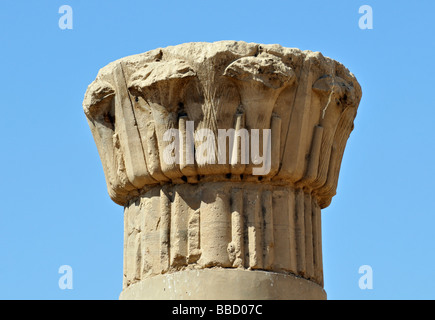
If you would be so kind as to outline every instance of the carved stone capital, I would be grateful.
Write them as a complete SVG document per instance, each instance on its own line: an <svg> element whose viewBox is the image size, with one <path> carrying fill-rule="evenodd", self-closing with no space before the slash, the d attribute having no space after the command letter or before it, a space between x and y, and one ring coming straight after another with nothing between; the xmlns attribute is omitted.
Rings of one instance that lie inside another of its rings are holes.
<svg viewBox="0 0 435 320"><path fill-rule="evenodd" d="M300 277L323 287L320 210L328 206L336 190L342 158L362 94L357 80L343 65L319 53L280 46L228 41L212 43L189 43L150 51L118 60L101 69L95 81L88 87L83 105L103 166L109 195L116 203L125 206L125 228L124 289L155 276L193 269L220 268L259 270Z"/></svg>

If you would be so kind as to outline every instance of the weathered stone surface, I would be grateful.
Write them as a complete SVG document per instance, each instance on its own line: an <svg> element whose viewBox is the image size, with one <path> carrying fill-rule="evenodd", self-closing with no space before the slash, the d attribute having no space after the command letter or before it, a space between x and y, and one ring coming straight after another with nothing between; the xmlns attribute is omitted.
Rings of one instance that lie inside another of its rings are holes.
<svg viewBox="0 0 435 320"><path fill-rule="evenodd" d="M195 184L181 184L158 186L128 204L125 209L125 287L147 277L181 270L212 267L241 268L252 270L265 270L293 274L307 278L323 286L320 207L312 196L300 189L263 183L235 182L202 182Z"/></svg>
<svg viewBox="0 0 435 320"><path fill-rule="evenodd" d="M248 271L236 269L215 269L211 268L159 275L137 283L129 287L121 293L120 299L127 300L139 300L143 299L160 300L309 300L326 300L326 294L322 287L310 281L288 274L259 271Z"/></svg>
<svg viewBox="0 0 435 320"><path fill-rule="evenodd" d="M223 41L214 43L190 43L155 50L118 60L101 69L95 81L88 87L83 106L102 160L109 196L125 209L124 290L134 284L156 276L195 269L232 268L296 275L323 287L321 236L321 209L329 205L336 191L341 161L361 96L361 88L353 75L341 64L316 52L243 42ZM246 141L238 137L223 149L218 148L221 129L251 132ZM206 128L214 141L205 145L195 134ZM253 148L259 149L264 163L269 163L271 170L259 171L261 157L254 157ZM264 139L253 145L255 129ZM179 134L175 139L168 139L167 133L177 129ZM195 161L199 155L206 155L207 162ZM175 143L179 148L167 153ZM251 147L249 154L243 140Z"/></svg>

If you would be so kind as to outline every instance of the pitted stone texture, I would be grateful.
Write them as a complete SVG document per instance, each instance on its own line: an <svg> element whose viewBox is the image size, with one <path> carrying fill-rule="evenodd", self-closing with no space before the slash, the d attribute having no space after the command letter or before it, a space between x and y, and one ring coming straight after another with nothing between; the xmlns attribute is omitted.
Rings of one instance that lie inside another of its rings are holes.
<svg viewBox="0 0 435 320"><path fill-rule="evenodd" d="M249 129L272 129L272 167L270 172L260 179L306 189L316 199L321 208L327 207L335 194L342 157L348 137L353 128L353 123L361 96L361 89L355 78L343 65L319 53L278 46L229 41L213 43L189 43L150 51L118 60L101 69L96 79L88 88L83 104L103 165L109 194L116 203L124 205L155 185L168 184L195 183L204 179L211 181L258 181L258 177L252 174L256 165L250 163L245 165L199 164L190 165L168 164L163 160L163 151L170 142L163 141L163 133L169 129L179 129L183 132L187 120L194 121L195 130L206 127L216 133L218 129L244 128ZM240 148L232 151L240 154Z"/></svg>

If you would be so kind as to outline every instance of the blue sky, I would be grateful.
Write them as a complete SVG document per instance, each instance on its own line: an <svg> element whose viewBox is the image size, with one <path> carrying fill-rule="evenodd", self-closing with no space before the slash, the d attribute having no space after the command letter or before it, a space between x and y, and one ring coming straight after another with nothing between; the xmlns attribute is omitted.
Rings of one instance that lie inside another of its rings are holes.
<svg viewBox="0 0 435 320"><path fill-rule="evenodd" d="M109 200L99 156L81 106L86 88L94 79L99 69L115 59L161 47L194 41L243 40L248 42L271 43L320 52L343 63L357 78L363 88L363 96L343 160L337 192L330 206L323 211L322 231L325 286L329 299L435 299L435 217L432 203L435 177L435 159L433 122L435 118L433 91L435 68L434 14L435 2L431 0L407 1L344 0L318 1L126 1L53 0L49 1L2 1L0 5L0 82L1 102L0 133L2 140L0 163L2 170L0 189L0 299L117 299L122 289L123 209ZM61 30L58 25L60 5L69 4L73 10L73 30ZM70 265L73 270L73 290L61 290L58 285L60 265ZM358 285L360 265L370 265L373 270L373 290L361 290ZM361 5L370 5L373 9L373 30L361 30L358 25Z"/></svg>

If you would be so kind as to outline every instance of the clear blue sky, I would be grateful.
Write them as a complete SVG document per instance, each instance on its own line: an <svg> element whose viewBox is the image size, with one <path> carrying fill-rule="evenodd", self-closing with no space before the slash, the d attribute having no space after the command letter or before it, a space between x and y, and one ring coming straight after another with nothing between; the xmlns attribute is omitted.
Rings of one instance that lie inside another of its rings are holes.
<svg viewBox="0 0 435 320"><path fill-rule="evenodd" d="M109 200L99 156L81 106L86 88L94 79L99 69L115 59L161 47L194 41L243 40L248 42L273 43L320 52L343 63L357 78L363 88L363 96L352 133L344 155L337 193L329 207L323 211L323 252L325 287L329 299L435 299L435 211L433 206L435 173L434 89L435 61L435 4L434 0L404 1L354 0L312 1L148 1L31 0L25 1L2 1L0 5L0 85L1 99L0 135L2 139L0 163L2 174L0 187L0 299L117 299L122 288L123 209ZM59 7L65 3L73 8L73 30L62 30L58 27ZM373 30L361 30L358 25L360 5L370 5L373 9ZM60 265L70 265L73 270L73 290L61 290L58 286ZM370 265L373 270L373 290L361 290L358 285L360 265Z"/></svg>

